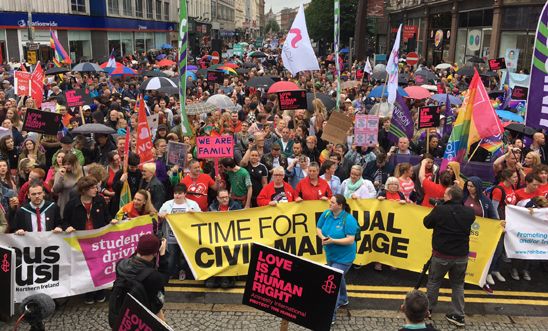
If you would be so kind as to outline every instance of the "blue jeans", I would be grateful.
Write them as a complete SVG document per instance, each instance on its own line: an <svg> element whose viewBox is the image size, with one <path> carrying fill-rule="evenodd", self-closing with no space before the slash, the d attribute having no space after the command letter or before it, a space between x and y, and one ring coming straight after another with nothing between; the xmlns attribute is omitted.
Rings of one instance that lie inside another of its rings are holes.
<svg viewBox="0 0 548 331"><path fill-rule="evenodd" d="M339 289L336 307L333 317L334 321L336 317L336 310L341 306L347 303L348 299L347 291L346 286L345 277L352 264L347 264L335 262L329 262L328 260L327 264L328 266L341 270L343 273L340 286Z"/></svg>
<svg viewBox="0 0 548 331"><path fill-rule="evenodd" d="M168 248L169 253L168 260L168 271L171 276L178 277L179 273L183 268L187 264L183 254L178 244L168 244Z"/></svg>

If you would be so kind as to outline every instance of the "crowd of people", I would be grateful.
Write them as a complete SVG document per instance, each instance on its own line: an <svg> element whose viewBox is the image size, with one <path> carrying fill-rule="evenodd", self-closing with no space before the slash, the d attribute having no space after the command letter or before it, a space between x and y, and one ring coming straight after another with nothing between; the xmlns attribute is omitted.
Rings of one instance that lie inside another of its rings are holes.
<svg viewBox="0 0 548 331"><path fill-rule="evenodd" d="M344 205L344 199L383 199L431 207L443 198L448 188L456 186L463 190L461 203L472 208L475 215L504 220L504 206L548 207L548 152L545 133L537 132L527 138L508 131L502 155L492 155L478 147L473 159L491 163L496 182L485 185L485 179L474 176L463 178L460 163L452 162L443 170L438 166L450 134L441 122L440 127L431 129L427 140L424 130L415 129L412 137L400 137L395 143L388 138L391 116L381 117L377 145L368 148L356 146L351 129L346 143L335 144L321 138L331 112L338 111L353 119L356 114L383 113L385 97L370 97L371 90L386 83L366 73L364 61L355 61L350 67L341 59L343 82L351 82L341 90L339 110L329 106L329 100L313 99L311 108L281 111L275 94L267 94L268 87L253 86L250 82L257 76L292 81L307 92L326 95L334 105L337 92L334 57L319 58L321 70L292 77L283 67L280 47L263 47L261 52L223 59L239 69L236 75L228 73L222 84L208 82L199 70L187 85L186 105L208 102L208 98L218 94L226 95L233 104L207 113L188 116L192 132L183 136L179 95L139 89L143 81L162 72L176 76L176 66L158 67L158 51L137 53L118 60L123 64L145 74L133 76L112 76L104 72L69 72L45 77L43 101L55 102L54 112L62 114L63 130L56 136L42 135L22 130L26 109L35 108L35 100L29 97L18 97L14 92L13 72L22 66L14 60L0 68L0 121L6 133L0 140L1 230L22 235L31 231L69 232L93 229L142 215L157 214L161 220L158 229L167 238L168 268L171 277L182 279L189 277L188 269L173 233L163 218L170 213L236 210L303 200L326 200L337 206ZM153 130L154 162L142 163L136 150L137 104L139 93L144 93L148 113L159 115L159 125ZM233 158L221 159L217 175L213 160L197 159L195 137L206 135L232 135L235 141ZM418 69L433 74L430 83L439 91L461 99L472 77L458 74L456 65L442 70L420 64ZM64 92L78 88L87 88L94 102L79 109L67 107ZM167 162L167 146L170 141L188 144L188 152L184 168ZM500 270L505 257L501 238L486 281L491 285L507 280ZM71 131L85 123L101 123L116 130L116 134L77 135ZM513 260L510 275L514 280L531 280L530 270L535 263ZM416 85L415 68L402 62L400 66L401 85ZM405 98L415 120L420 106L438 103L428 98L417 100ZM226 288L234 285L233 279L225 277L208 279L205 286ZM209 68L208 50L190 59L190 64L202 69ZM120 207L120 194L125 181L130 185L133 201ZM420 164L391 162L396 156L420 155ZM104 292L87 294L86 303L105 301ZM495 74L486 81L488 91L497 89L498 78ZM130 154L124 155L127 129L131 131ZM176 59L176 49L163 51L162 58ZM376 263L375 270L382 271L383 265ZM487 69L479 65L478 70L486 74ZM125 161L129 164L126 172L122 167Z"/></svg>

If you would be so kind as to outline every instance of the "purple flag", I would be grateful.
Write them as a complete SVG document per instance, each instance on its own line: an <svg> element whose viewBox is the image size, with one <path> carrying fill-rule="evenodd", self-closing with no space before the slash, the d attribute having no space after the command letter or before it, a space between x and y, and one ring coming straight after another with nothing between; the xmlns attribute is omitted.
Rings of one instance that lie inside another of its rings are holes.
<svg viewBox="0 0 548 331"><path fill-rule="evenodd" d="M445 112L445 124L443 130L443 136L449 136L451 133L453 127L453 123L455 119L455 116L451 106L449 95L449 94L446 95Z"/></svg>
<svg viewBox="0 0 548 331"><path fill-rule="evenodd" d="M394 107L392 116L391 123L388 134L388 139L394 143L397 143L400 137L406 137L410 139L413 137L414 129L414 125L411 113L405 101L401 95L398 92L394 103Z"/></svg>
<svg viewBox="0 0 548 331"><path fill-rule="evenodd" d="M548 38L548 33L546 27L548 24L548 1L544 6L540 16L537 28L536 37L534 45L533 55L531 68L530 87L527 102L526 125L537 129L548 128L548 112L545 110L548 109L548 83L548 69L546 65L548 58L545 51L546 47L546 41Z"/></svg>

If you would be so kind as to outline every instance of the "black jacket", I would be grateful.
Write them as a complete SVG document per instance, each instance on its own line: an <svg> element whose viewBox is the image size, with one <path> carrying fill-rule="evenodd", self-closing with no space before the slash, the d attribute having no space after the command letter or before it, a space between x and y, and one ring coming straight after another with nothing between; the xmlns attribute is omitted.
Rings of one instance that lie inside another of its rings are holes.
<svg viewBox="0 0 548 331"><path fill-rule="evenodd" d="M20 207L17 211L13 220L14 226L13 230L14 232L20 229L29 232L35 231L38 229L33 229L31 219L32 215L36 215L36 209L30 205L30 202L27 202ZM62 227L62 222L59 207L53 202L49 201L45 201L44 205L40 208L41 212L45 214L46 220L46 227L45 231L52 231L56 227Z"/></svg>
<svg viewBox="0 0 548 331"><path fill-rule="evenodd" d="M160 181L155 175L150 181L151 182L146 182L143 177L140 184L139 189L143 189L147 190L150 194L152 203L156 210L160 210L161 206L165 201L166 194L164 185ZM134 194L133 192L132 190L132 194Z"/></svg>
<svg viewBox="0 0 548 331"><path fill-rule="evenodd" d="M71 199L65 206L63 218L63 230L71 226L76 230L85 230L85 225L87 218L87 212L81 201L80 196ZM94 229L100 228L110 223L111 217L108 207L103 197L98 195L92 199L91 213L90 217L92 220Z"/></svg>
<svg viewBox="0 0 548 331"><path fill-rule="evenodd" d="M475 220L475 214L472 208L464 206L459 202L448 201L433 208L431 212L424 218L423 223L426 228L433 229L432 242L432 249L444 255L459 257L467 256L469 252L469 238L471 230L471 226Z"/></svg>

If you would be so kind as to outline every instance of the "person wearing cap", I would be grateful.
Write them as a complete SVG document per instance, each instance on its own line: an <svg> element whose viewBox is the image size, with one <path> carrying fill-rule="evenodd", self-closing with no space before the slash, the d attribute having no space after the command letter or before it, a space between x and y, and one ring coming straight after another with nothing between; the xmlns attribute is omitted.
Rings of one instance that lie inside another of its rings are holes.
<svg viewBox="0 0 548 331"><path fill-rule="evenodd" d="M116 279L109 304L109 323L112 328L116 322L120 307L116 307L117 302L116 297L116 293L117 285L127 279L135 279L140 275L144 275L148 274L141 282L146 292L146 302L142 302L151 312L157 315L160 319L165 320L164 314L162 309L164 305L164 288L169 281L168 266L167 242L165 238L161 240L156 236L150 233L142 235L139 239L135 253L130 257L119 261L116 266Z"/></svg>
<svg viewBox="0 0 548 331"><path fill-rule="evenodd" d="M67 135L60 139L61 149L55 152L51 159L51 164L55 164L56 159L57 155L60 151L62 151L66 154L74 154L77 158L79 162L82 167L85 163L85 158L83 154L80 150L73 147L73 138Z"/></svg>

